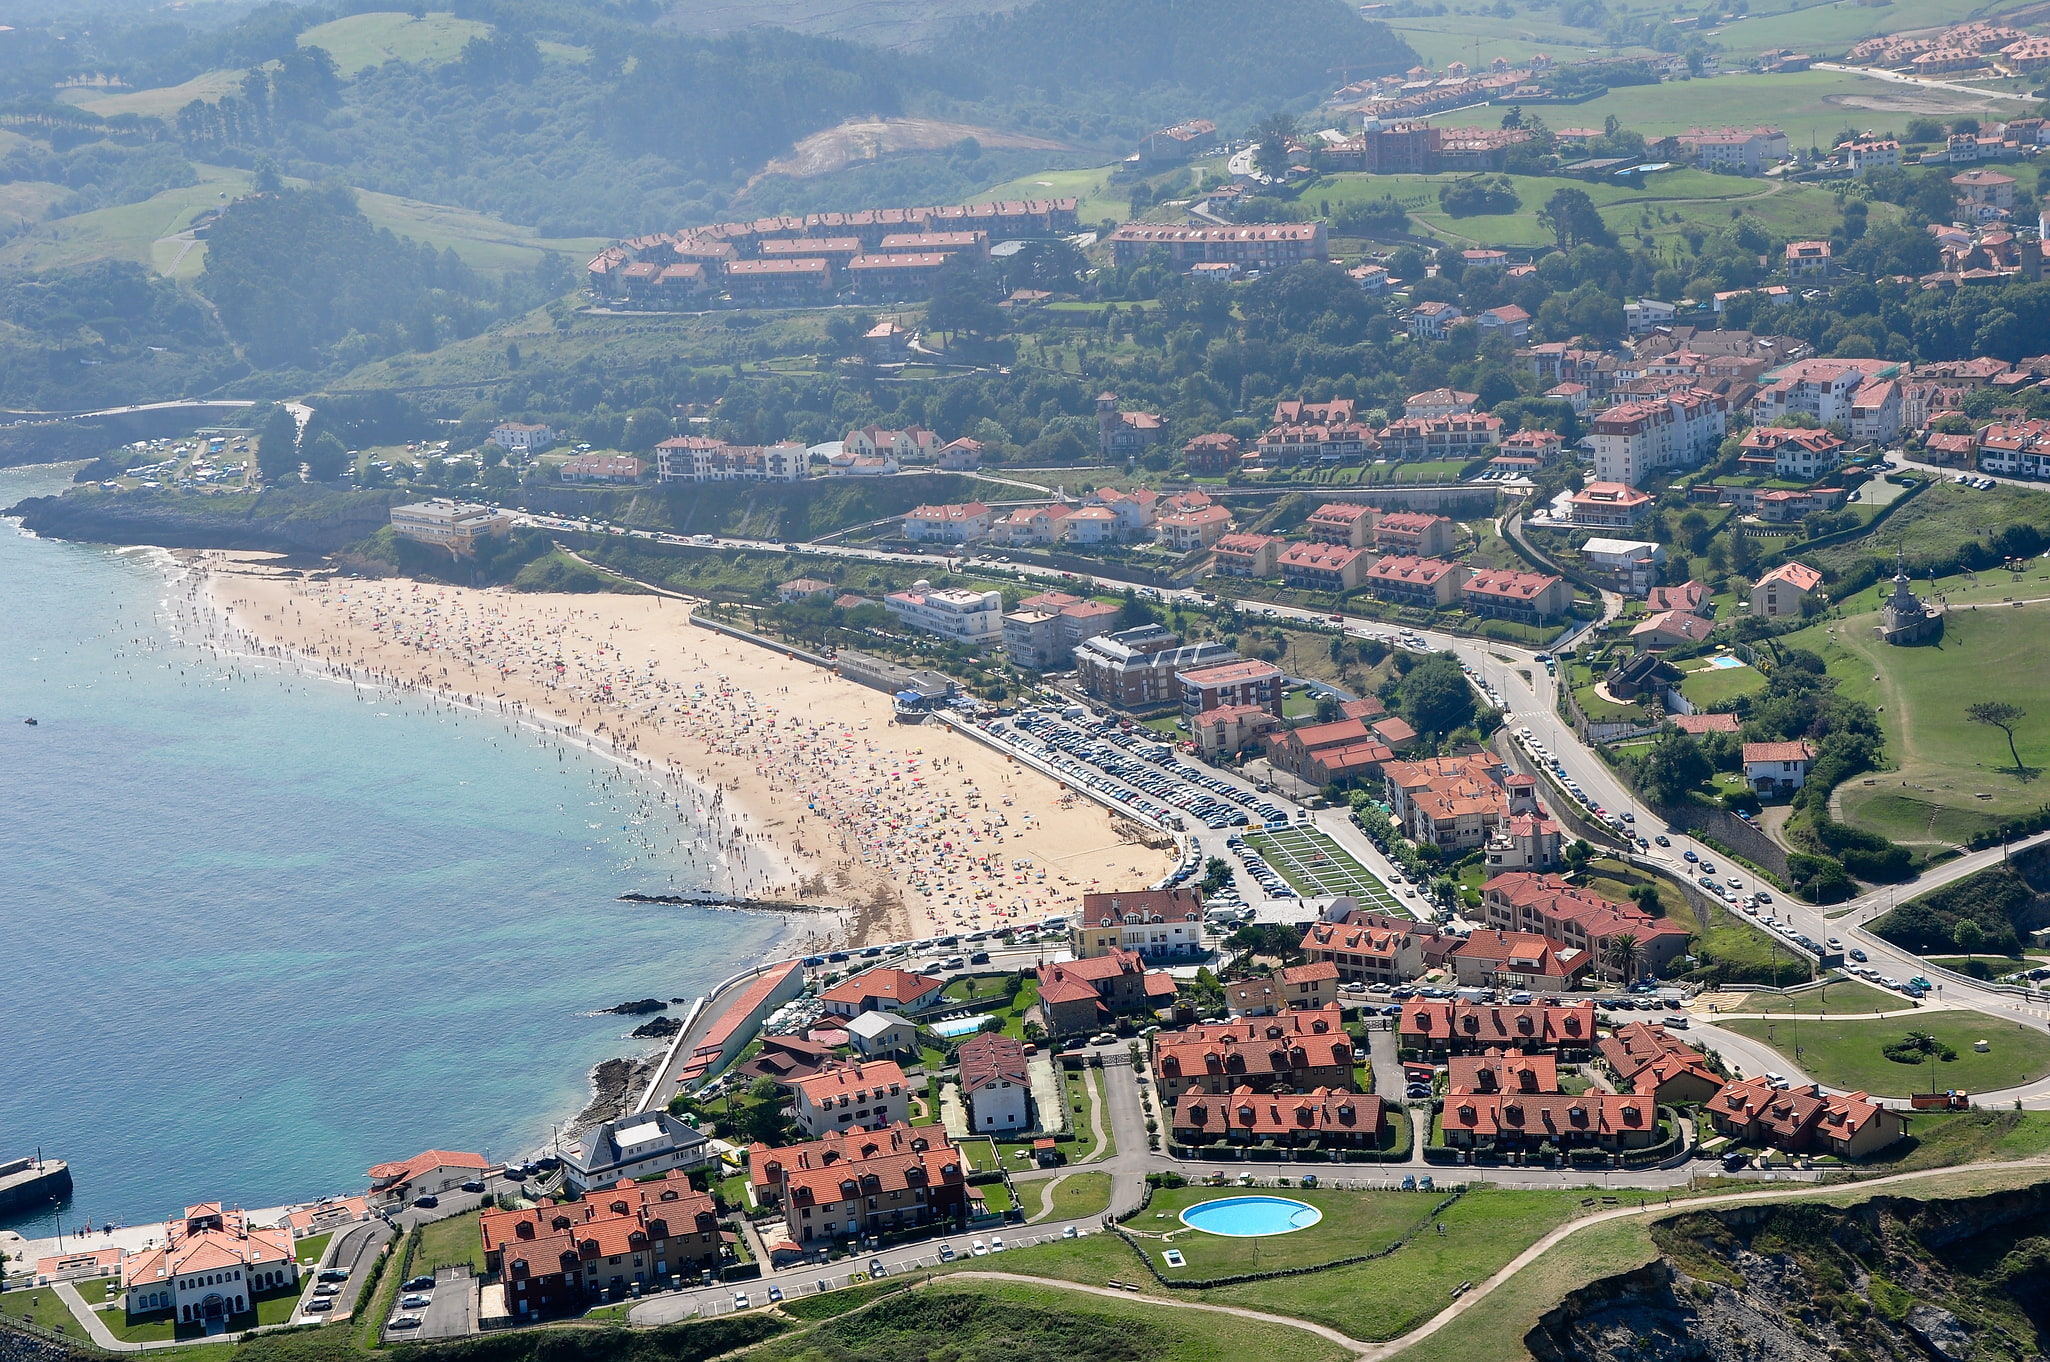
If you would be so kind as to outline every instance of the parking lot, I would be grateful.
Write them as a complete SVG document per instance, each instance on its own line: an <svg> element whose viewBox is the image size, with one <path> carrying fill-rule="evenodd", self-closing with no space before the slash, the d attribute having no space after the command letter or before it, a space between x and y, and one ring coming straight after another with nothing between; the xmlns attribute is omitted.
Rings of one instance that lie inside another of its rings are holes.
<svg viewBox="0 0 2050 1362"><path fill-rule="evenodd" d="M319 1323L348 1316L357 1308L371 1265L384 1245L392 1236L392 1229L381 1219L374 1218L340 1231L330 1246L324 1267L328 1270L346 1271L347 1277L338 1283L331 1311L307 1311L306 1304L316 1299L315 1290L320 1284L315 1273L304 1273L305 1292L293 1323Z"/></svg>
<svg viewBox="0 0 2050 1362"><path fill-rule="evenodd" d="M1346 895L1355 898L1364 909L1410 917L1417 915L1364 866L1327 834L1314 828L1296 827L1283 830L1249 833L1244 843L1302 892L1312 897Z"/></svg>

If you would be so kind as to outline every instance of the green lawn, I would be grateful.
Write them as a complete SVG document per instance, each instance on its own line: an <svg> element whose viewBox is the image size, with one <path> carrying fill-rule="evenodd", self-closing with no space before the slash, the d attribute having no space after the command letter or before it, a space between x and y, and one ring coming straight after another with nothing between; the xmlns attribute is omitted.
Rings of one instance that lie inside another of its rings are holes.
<svg viewBox="0 0 2050 1362"><path fill-rule="evenodd" d="M1909 1138L1861 1166L1878 1175L1983 1162L2002 1162L2028 1158L2050 1150L2050 1112L1984 1111L1915 1113L1910 1120Z"/></svg>
<svg viewBox="0 0 2050 1362"><path fill-rule="evenodd" d="M1748 665L1733 668L1708 666L1705 661L1701 666L1688 672L1683 678L1680 687L1682 695L1699 710L1712 710L1724 707L1738 698L1763 690L1767 681L1763 674Z"/></svg>
<svg viewBox="0 0 2050 1362"><path fill-rule="evenodd" d="M1024 1338L1050 1356L1115 1340L1114 1351L1100 1354L1137 1362L1213 1362L1220 1358L1261 1358L1273 1362L1338 1362L1350 1354L1336 1345L1309 1332L1215 1312L1184 1311L1173 1306L1090 1295L1049 1285L1009 1282L948 1282L944 1279L932 1288L912 1292L788 1341L773 1341L746 1355L761 1362L810 1362L822 1358L1000 1357L1019 1353ZM960 1260L993 1270L1020 1271L1014 1255L1003 1259Z"/></svg>
<svg viewBox="0 0 2050 1362"><path fill-rule="evenodd" d="M115 1279L111 1277L98 1277L72 1282L73 1286L83 1300L90 1306L100 1305L113 1300L120 1294Z"/></svg>
<svg viewBox="0 0 2050 1362"><path fill-rule="evenodd" d="M1109 1205L1112 1187L1111 1174L1099 1172L1076 1172L1060 1177L1056 1186L1054 1178L1017 1182L1019 1202L1029 1220L1051 1219L1062 1220L1101 1214ZM1047 1189L1052 1184L1051 1202L1047 1196Z"/></svg>
<svg viewBox="0 0 2050 1362"><path fill-rule="evenodd" d="M1798 1067L1829 1087L1860 1090L1898 1098L1917 1091L1960 1089L1975 1093L2011 1088L2050 1074L2050 1036L2010 1023L1954 1013L1935 1013L1883 1022L1861 1022L1740 1020L1725 1023L1728 1029L1764 1042L1790 1057ZM1881 1047L1912 1030L1928 1032L1957 1051L1955 1061L1910 1065L1896 1064L1883 1056ZM1988 1053L1974 1053L1973 1042L1982 1038L1991 1044Z"/></svg>
<svg viewBox="0 0 2050 1362"><path fill-rule="evenodd" d="M1815 0L1780 11L1723 23L1719 36L1726 50L1742 53L1784 47L1820 54L1840 54L1865 37L1912 28L1934 27L1994 16L2019 6L2024 0L1916 0L1912 6L1871 7L1825 0Z"/></svg>
<svg viewBox="0 0 2050 1362"><path fill-rule="evenodd" d="M481 1276L486 1272L480 1232L481 1210L434 1221L422 1227L420 1247L414 1258L413 1269L418 1274L431 1273L435 1268L469 1263L476 1275Z"/></svg>
<svg viewBox="0 0 2050 1362"><path fill-rule="evenodd" d="M1316 1225L1292 1233L1254 1238L1238 1238L1211 1234L1184 1226L1179 1214L1202 1203L1246 1195L1239 1187L1157 1189L1145 1211L1127 1225L1140 1234L1168 1234L1168 1242L1144 1241L1163 1276L1202 1279L1313 1265L1381 1250L1416 1230L1441 1198L1424 1194L1397 1192L1347 1192L1293 1189L1275 1194L1312 1204L1324 1216ZM1169 1247L1181 1251L1188 1265L1181 1269L1167 1267L1161 1255Z"/></svg>
<svg viewBox="0 0 2050 1362"><path fill-rule="evenodd" d="M216 102L224 95L238 90L246 73L238 69L205 72L180 84L143 90L103 93L83 87L66 91L65 100L106 119L127 113L145 118L170 118L192 100Z"/></svg>
<svg viewBox="0 0 2050 1362"><path fill-rule="evenodd" d="M53 1288L39 1287L0 1294L0 1314L79 1338L85 1337L85 1330Z"/></svg>
<svg viewBox="0 0 2050 1362"><path fill-rule="evenodd" d="M1535 1240L1579 1211L1583 1192L1481 1189L1468 1193L1439 1217L1446 1233L1427 1232L1391 1255L1371 1262L1278 1279L1186 1293L1188 1299L1236 1306L1309 1319L1365 1340L1395 1338L1440 1311L1460 1282L1484 1280ZM1131 1280L1142 1271L1131 1249L1111 1236L1094 1235L1015 1251L1004 1265L1007 1270L1098 1285L1107 1279ZM1435 1201L1426 1194L1335 1194L1410 1197L1413 1221L1421 1218ZM1146 1230L1157 1224L1148 1212L1131 1223L1134 1230ZM1271 1247L1279 1251L1279 1241L1269 1241L1260 1251L1264 1268ZM1310 1229L1284 1239L1317 1234Z"/></svg>
<svg viewBox="0 0 2050 1362"><path fill-rule="evenodd" d="M971 1137L960 1142L957 1147L961 1149L971 1172L988 1171L999 1167L999 1156L993 1143L988 1137Z"/></svg>
<svg viewBox="0 0 2050 1362"><path fill-rule="evenodd" d="M299 47L321 47L328 51L345 78L393 59L410 63L440 64L456 59L470 38L489 36L491 25L445 12L430 12L420 19L403 12L372 12L352 15L302 31L297 38Z"/></svg>
<svg viewBox="0 0 2050 1362"><path fill-rule="evenodd" d="M1600 128L1612 113L1629 129L1650 136L1674 135L1691 127L1766 124L1785 130L1792 144L1828 146L1851 115L1845 100L1899 100L1901 88L1866 76L1843 72L1811 71L1785 74L1735 74L1677 84L1619 87L1592 101L1555 111L1561 121L1570 114L1572 125ZM1929 90L1914 90L1915 104L1955 113L2015 110L2015 102ZM1895 121L1904 124L1908 114L1864 113L1864 120L1882 128ZM1743 51L1758 51L1761 47L1746 33ZM1925 0L1917 0L1914 12L1919 23ZM1729 36L1748 31L1748 21ZM1553 126L1565 125L1548 117Z"/></svg>
<svg viewBox="0 0 2050 1362"><path fill-rule="evenodd" d="M1007 1186L1002 1182L993 1182L970 1189L979 1195L992 1213L1001 1213L1012 1209L1015 1203Z"/></svg>
<svg viewBox="0 0 2050 1362"><path fill-rule="evenodd" d="M1023 176L974 195L976 202L1073 196L1077 199L1079 220L1086 223L1096 223L1108 218L1121 221L1129 215L1129 200L1122 194L1107 194L1116 166L1107 165L1093 168L1045 170Z"/></svg>
<svg viewBox="0 0 2050 1362"><path fill-rule="evenodd" d="M1818 988L1791 995L1762 992L1749 993L1735 1011L1808 1016L1828 1014L1842 1015L1906 1010L1914 1005L1911 999L1853 980L1836 980Z"/></svg>
<svg viewBox="0 0 2050 1362"><path fill-rule="evenodd" d="M1886 758L1894 769L1855 777L1840 788L1845 820L1912 845L1931 846L1958 840L2040 806L2044 796L2033 780L2017 776L2002 731L1969 722L1965 709L1975 701L2037 694L2044 656L2050 656L2050 604L2020 607L1996 606L1951 611L1939 645L1893 649L1873 637L1874 614L1858 614L1798 631L1782 642L1823 655L1843 694L1873 706L1886 733ZM2015 732L2023 763L2030 768L2050 767L2050 711L2026 719ZM2050 596L2050 589L2030 585L2026 594Z"/></svg>
<svg viewBox="0 0 2050 1362"><path fill-rule="evenodd" d="M317 1264L325 1252L333 1236L332 1232L304 1237L294 1242L294 1250L297 1261L302 1264Z"/></svg>

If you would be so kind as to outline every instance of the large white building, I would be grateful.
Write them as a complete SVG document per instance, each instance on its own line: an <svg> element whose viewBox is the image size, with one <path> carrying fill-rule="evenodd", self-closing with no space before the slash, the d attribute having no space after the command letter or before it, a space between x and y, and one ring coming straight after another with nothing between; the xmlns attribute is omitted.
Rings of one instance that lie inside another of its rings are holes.
<svg viewBox="0 0 2050 1362"><path fill-rule="evenodd" d="M692 436L667 439L656 446L658 480L665 482L769 481L799 481L809 474L809 452L804 446L789 442L767 446L735 446L714 438Z"/></svg>
<svg viewBox="0 0 2050 1362"><path fill-rule="evenodd" d="M1726 429L1727 405L1722 397L1702 389L1684 389L1613 406L1592 422L1596 480L1638 486L1655 469L1696 467L1717 451Z"/></svg>
<svg viewBox="0 0 2050 1362"><path fill-rule="evenodd" d="M251 1228L244 1214L215 1202L194 1205L166 1223L166 1244L123 1256L120 1271L129 1318L168 1312L179 1323L228 1323L231 1317L253 1312L257 1293L294 1287L299 1277L290 1228Z"/></svg>
<svg viewBox="0 0 2050 1362"><path fill-rule="evenodd" d="M1898 432L1902 415L1902 400L1897 379L1904 375L1905 365L1887 360L1818 358L1799 361L1764 374L1765 385L1753 400L1751 410L1755 423L1768 426L1790 416L1807 415L1824 427L1838 422L1857 439L1887 440Z"/></svg>
<svg viewBox="0 0 2050 1362"><path fill-rule="evenodd" d="M442 500L391 507L390 518L395 534L410 540L446 549L453 554L467 555L474 553L478 540L508 534L512 526L512 516L487 506Z"/></svg>
<svg viewBox="0 0 2050 1362"><path fill-rule="evenodd" d="M969 1108L970 1124L974 1134L1023 1130L1031 1127L1031 1088L1025 1048L1021 1041L998 1034L980 1033L964 1041L958 1051L961 1094Z"/></svg>
<svg viewBox="0 0 2050 1362"><path fill-rule="evenodd" d="M715 1157L708 1136L660 1108L650 1112L605 1122L587 1131L575 1145L560 1149L566 1182L575 1192L595 1187L609 1187L623 1179L636 1180L677 1170L693 1170L704 1166Z"/></svg>
<svg viewBox="0 0 2050 1362"><path fill-rule="evenodd" d="M889 593L882 604L905 625L973 648L1000 642L1003 634L1003 607L1000 591L975 591L959 588L936 589L922 578L908 591Z"/></svg>

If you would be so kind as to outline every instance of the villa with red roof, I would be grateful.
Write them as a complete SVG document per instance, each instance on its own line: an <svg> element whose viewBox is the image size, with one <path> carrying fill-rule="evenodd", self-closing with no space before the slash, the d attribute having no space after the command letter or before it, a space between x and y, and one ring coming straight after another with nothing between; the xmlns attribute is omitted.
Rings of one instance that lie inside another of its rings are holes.
<svg viewBox="0 0 2050 1362"><path fill-rule="evenodd" d="M1304 1091L1317 1087L1348 1087L1352 1081L1352 1040L1344 1030L1340 1008L1334 1004L1319 1009L1289 1010L1274 1015L1198 1025L1181 1031L1156 1033L1151 1042L1152 1065L1162 1102L1178 1102L1187 1091L1203 1091L1218 1097L1247 1085L1259 1092L1281 1087Z"/></svg>
<svg viewBox="0 0 2050 1362"><path fill-rule="evenodd" d="M1151 1011L1172 1003L1177 991L1174 979L1165 973L1147 970L1143 956L1136 952L1116 946L1097 956L1038 966L1039 998L1036 1006L1046 1030L1053 1035L1070 1035L1093 1030L1109 1022L1115 1014Z"/></svg>
<svg viewBox="0 0 2050 1362"><path fill-rule="evenodd" d="M128 1318L165 1312L178 1323L248 1327L250 1320L232 1323L235 1317L254 1313L257 1293L291 1288L300 1280L290 1228L254 1228L243 1213L214 1202L194 1205L166 1223L166 1243L122 1257L120 1271Z"/></svg>
<svg viewBox="0 0 2050 1362"><path fill-rule="evenodd" d="M438 1194L480 1177L496 1166L480 1154L431 1149L404 1160L379 1164L368 1170L371 1197L375 1201L406 1202L421 1194Z"/></svg>
<svg viewBox="0 0 2050 1362"><path fill-rule="evenodd" d="M822 993L819 998L827 1014L849 1018L871 1011L914 1013L937 1004L945 981L884 966L864 972Z"/></svg>
<svg viewBox="0 0 2050 1362"><path fill-rule="evenodd" d="M1587 952L1597 972L1611 978L1618 972L1610 956L1620 938L1631 940L1635 962L1630 972L1658 973L1688 948L1689 932L1667 919L1646 914L1634 904L1618 904L1550 874L1514 872L1493 876L1482 887L1482 910L1489 926L1509 931L1534 933L1558 944Z"/></svg>
<svg viewBox="0 0 2050 1362"><path fill-rule="evenodd" d="M622 1298L631 1288L659 1286L675 1275L691 1275L722 1264L725 1237L711 1196L692 1187L687 1171L675 1170L647 1182L623 1179L611 1187L590 1189L579 1201L546 1203L515 1210L485 1210L478 1221L486 1270L498 1274L515 1320L581 1309L593 1299Z"/></svg>
<svg viewBox="0 0 2050 1362"><path fill-rule="evenodd" d="M1320 1148L1373 1148L1380 1144L1387 1126L1386 1104L1379 1096L1359 1094L1345 1088L1319 1087L1311 1091L1286 1094L1263 1094L1246 1084L1225 1095L1214 1095L1192 1088L1176 1104L1171 1128L1174 1140L1182 1145L1239 1144L1315 1145Z"/></svg>
<svg viewBox="0 0 2050 1362"><path fill-rule="evenodd" d="M868 1234L883 1234L938 1223L956 1225L966 1217L969 1202L965 1161L939 1124L914 1128L900 1121L878 1129L843 1132L783 1148L756 1143L748 1150L751 1185L758 1204L782 1207L786 1232L794 1244L836 1243Z"/></svg>

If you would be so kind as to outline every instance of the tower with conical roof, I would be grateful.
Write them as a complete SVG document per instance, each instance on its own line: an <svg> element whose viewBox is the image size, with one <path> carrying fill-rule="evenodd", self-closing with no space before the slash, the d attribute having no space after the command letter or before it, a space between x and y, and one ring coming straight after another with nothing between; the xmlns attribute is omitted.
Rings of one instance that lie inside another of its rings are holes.
<svg viewBox="0 0 2050 1362"><path fill-rule="evenodd" d="M1896 646L1911 646L1934 641L1942 634L1943 614L1921 601L1914 593L1904 565L1904 556L1897 547L1897 566L1893 590L1882 606L1882 621L1879 628L1883 641Z"/></svg>

